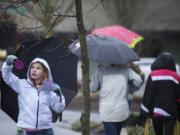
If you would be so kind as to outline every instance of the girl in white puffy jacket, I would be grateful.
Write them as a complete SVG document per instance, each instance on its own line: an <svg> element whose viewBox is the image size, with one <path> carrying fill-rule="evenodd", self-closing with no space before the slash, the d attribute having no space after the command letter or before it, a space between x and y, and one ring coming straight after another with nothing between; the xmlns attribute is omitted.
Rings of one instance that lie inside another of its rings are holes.
<svg viewBox="0 0 180 135"><path fill-rule="evenodd" d="M60 90L55 92L53 90L55 89L55 85L52 80L51 72L48 64L44 59L40 58L35 58L31 63L28 69L27 75L27 79L21 79L16 76L12 72L13 63L16 58L17 57L13 55L9 55L7 58L6 62L3 64L2 69L2 73L3 79L18 95L19 112L17 126L23 128L26 132L27 135L54 135L52 127L52 114L51 109L52 109L58 113L63 111L65 107L65 99Z"/></svg>
<svg viewBox="0 0 180 135"><path fill-rule="evenodd" d="M99 91L99 106L100 118L104 125L105 130L107 135L119 135L123 124L129 116L130 115L130 111L128 102L128 98L129 82L135 86L133 87L140 87L142 83L141 77L132 70L126 66L112 65L108 65L103 64L98 67L93 74L91 78L90 86L90 90L93 92Z"/></svg>

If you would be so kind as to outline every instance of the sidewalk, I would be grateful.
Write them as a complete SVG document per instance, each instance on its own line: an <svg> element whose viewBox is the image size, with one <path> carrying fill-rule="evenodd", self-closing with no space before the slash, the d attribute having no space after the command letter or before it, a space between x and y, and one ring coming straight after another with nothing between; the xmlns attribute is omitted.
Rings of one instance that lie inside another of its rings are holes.
<svg viewBox="0 0 180 135"><path fill-rule="evenodd" d="M73 123L78 120L79 120L80 116L81 116L81 112L80 111L66 110L63 113L63 115L62 122L58 122L55 124L54 125L55 132L57 135L59 134L63 135L61 134L65 135L66 133L67 135L71 134L76 135L81 135L82 133L80 132L72 131L71 127L72 123ZM99 118L99 114L97 113L91 113L91 121L99 123L100 122Z"/></svg>
<svg viewBox="0 0 180 135"><path fill-rule="evenodd" d="M65 110L63 113L63 117L62 122L56 122L54 125L54 130L56 135L71 135L69 134L74 135L79 135L83 134L81 132L77 132L72 130L71 125L73 123L80 118L81 113L82 112L78 111ZM0 111L0 135L17 135L16 130L16 123L11 119L1 110ZM99 117L98 113L92 113L91 116L91 120L93 120L95 122L101 122L99 121Z"/></svg>
<svg viewBox="0 0 180 135"><path fill-rule="evenodd" d="M81 134L83 133L72 130L71 125L73 123L80 118L81 113L80 111L66 110L65 110L63 114L63 117L62 122L58 122L54 124L53 123L54 127L55 135L83 135ZM0 135L18 135L16 131L16 123L9 118L4 112L0 110ZM99 118L99 114L95 112L91 113L91 121L99 123L100 122ZM90 131L90 135L106 135L103 133L99 134L91 133ZM128 135L125 132L124 128L121 134L122 135Z"/></svg>

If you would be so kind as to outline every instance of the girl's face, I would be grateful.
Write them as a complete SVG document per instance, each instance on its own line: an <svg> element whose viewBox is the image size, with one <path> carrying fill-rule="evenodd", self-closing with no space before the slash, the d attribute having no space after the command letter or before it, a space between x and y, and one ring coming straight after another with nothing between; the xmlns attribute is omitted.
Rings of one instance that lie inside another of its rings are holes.
<svg viewBox="0 0 180 135"><path fill-rule="evenodd" d="M42 81L44 77L44 70L43 66L39 63L33 63L30 68L30 78L34 81Z"/></svg>

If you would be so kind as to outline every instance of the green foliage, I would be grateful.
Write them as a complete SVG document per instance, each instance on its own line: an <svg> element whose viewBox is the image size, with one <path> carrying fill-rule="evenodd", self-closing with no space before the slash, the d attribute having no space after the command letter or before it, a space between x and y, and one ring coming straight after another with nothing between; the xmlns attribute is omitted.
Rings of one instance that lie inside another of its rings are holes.
<svg viewBox="0 0 180 135"><path fill-rule="evenodd" d="M144 135L144 128L140 126L131 126L127 128L128 135Z"/></svg>
<svg viewBox="0 0 180 135"><path fill-rule="evenodd" d="M0 8L0 13L3 14L14 15L18 13L19 14L24 14L28 13L28 9L22 6L23 7L12 7L4 8Z"/></svg>
<svg viewBox="0 0 180 135"><path fill-rule="evenodd" d="M138 112L135 112L131 113L131 114L127 120L126 123L128 126L134 126L138 124L139 120L138 115L139 117L139 113Z"/></svg>
<svg viewBox="0 0 180 135"><path fill-rule="evenodd" d="M133 126L127 127L128 135L144 135L144 127L136 125L137 126ZM152 125L149 127L149 135L155 135Z"/></svg>
<svg viewBox="0 0 180 135"><path fill-rule="evenodd" d="M144 128L145 127L141 126L138 125L139 121L139 112L134 112L132 113L131 113L130 117L128 119L126 125L127 123L127 127L128 135L144 135ZM152 121L150 121L149 134L150 135L155 135L152 125Z"/></svg>
<svg viewBox="0 0 180 135"><path fill-rule="evenodd" d="M99 132L97 133L104 131L103 125L101 123L97 123L92 121L90 121L90 129L93 130L95 131L93 132ZM82 129L80 120L75 121L72 125L72 129L76 131L81 131L82 130L81 127Z"/></svg>

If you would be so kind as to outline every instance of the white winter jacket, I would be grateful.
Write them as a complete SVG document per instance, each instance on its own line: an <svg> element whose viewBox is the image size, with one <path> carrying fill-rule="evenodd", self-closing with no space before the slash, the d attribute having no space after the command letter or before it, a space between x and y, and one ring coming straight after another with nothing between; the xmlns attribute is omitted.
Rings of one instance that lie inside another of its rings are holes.
<svg viewBox="0 0 180 135"><path fill-rule="evenodd" d="M136 87L140 86L142 82L142 81L139 75L138 75L132 70L126 67L114 66L101 66L94 72L91 78L90 89L93 93L94 92L99 90L99 105L100 119L105 122L120 122L125 120L129 117L130 113L128 102L127 93L128 95L128 80L131 80Z"/></svg>
<svg viewBox="0 0 180 135"><path fill-rule="evenodd" d="M18 95L19 113L17 125L19 127L30 129L43 129L52 128L52 114L50 108L57 112L57 113L62 112L65 107L65 99L63 95L62 94L62 99L60 103L60 97L58 96L52 91L49 92L42 89L38 90L33 86L33 84L29 78L29 70L28 68L27 79L20 79L12 73L12 66L8 66L5 62L2 67L2 73L3 79ZM33 60L31 64L38 61L42 63L49 71L49 79L52 79L51 72L49 67L46 61L40 58L37 58Z"/></svg>

